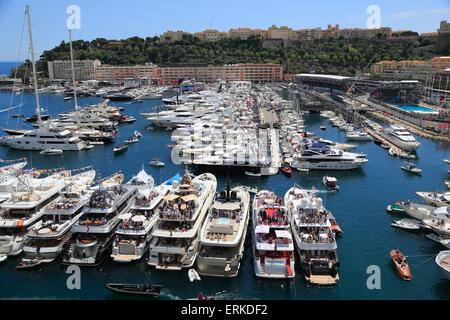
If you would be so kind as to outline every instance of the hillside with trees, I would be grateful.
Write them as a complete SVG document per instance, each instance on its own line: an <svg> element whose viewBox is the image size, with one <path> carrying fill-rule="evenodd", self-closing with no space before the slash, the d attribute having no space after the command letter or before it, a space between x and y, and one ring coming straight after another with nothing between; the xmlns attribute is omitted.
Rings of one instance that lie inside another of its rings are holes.
<svg viewBox="0 0 450 320"><path fill-rule="evenodd" d="M91 41L73 40L74 59L99 59L103 64L120 65L133 65L151 62L160 66L171 65L180 65L211 64L216 65L242 63L270 63L283 64L285 72L290 73L312 72L347 75L352 75L363 70L376 53L373 63L383 60L426 60L425 56L418 54L414 54L412 49L432 44L433 40L420 38L404 40L372 39L324 39L311 41L293 42L287 48L274 46L263 48L263 40L254 37L244 40L227 38L215 41L203 41L191 35L185 35L181 41L171 42L161 42L158 36L144 38L136 37L120 40L108 40L101 37ZM52 49L43 52L38 63L38 68L44 76L48 75L47 66L47 61L70 59L69 42L62 41L59 45ZM107 45L112 41L119 41L124 43L119 46L113 46Z"/></svg>

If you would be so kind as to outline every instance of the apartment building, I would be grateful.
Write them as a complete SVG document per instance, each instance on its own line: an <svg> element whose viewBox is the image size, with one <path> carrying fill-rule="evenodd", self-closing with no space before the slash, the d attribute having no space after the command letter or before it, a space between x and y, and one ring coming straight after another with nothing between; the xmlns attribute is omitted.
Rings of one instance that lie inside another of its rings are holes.
<svg viewBox="0 0 450 320"><path fill-rule="evenodd" d="M275 27L277 25L273 25L267 29L267 39L273 39L294 40L298 40L297 32L290 28L286 26Z"/></svg>
<svg viewBox="0 0 450 320"><path fill-rule="evenodd" d="M101 62L98 60L74 60L74 66L75 80L78 81L95 80L95 68L101 65ZM54 61L48 62L49 80L59 79L72 81L72 68L70 60L56 60Z"/></svg>
<svg viewBox="0 0 450 320"><path fill-rule="evenodd" d="M160 41L163 42L169 42L180 41L183 39L183 35L190 35L190 33L189 32L181 31L169 31L171 30L164 32L160 37Z"/></svg>
<svg viewBox="0 0 450 320"><path fill-rule="evenodd" d="M220 39L227 38L227 33L218 31L219 30L213 29L208 29L203 31L195 33L194 36L195 36L202 40L207 41L215 41Z"/></svg>
<svg viewBox="0 0 450 320"><path fill-rule="evenodd" d="M141 79L151 79L155 78L155 70L157 66L151 63L145 65L127 66L122 66L102 65L95 67L95 79L98 81L106 81L110 82L114 84L118 84L122 83L127 79L132 79L136 80Z"/></svg>
<svg viewBox="0 0 450 320"><path fill-rule="evenodd" d="M255 36L260 38L263 39L267 37L267 32L266 30L258 29L252 29L244 27L242 28L230 29L228 32L228 38L238 38L242 40L246 40L247 39L251 36Z"/></svg>

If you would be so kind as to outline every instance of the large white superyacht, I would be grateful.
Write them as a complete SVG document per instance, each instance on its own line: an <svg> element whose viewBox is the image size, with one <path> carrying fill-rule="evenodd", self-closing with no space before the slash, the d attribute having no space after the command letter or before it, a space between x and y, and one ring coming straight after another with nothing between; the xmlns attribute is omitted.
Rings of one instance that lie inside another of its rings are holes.
<svg viewBox="0 0 450 320"><path fill-rule="evenodd" d="M290 214L286 207L282 204L282 199L277 196L273 191L261 190L255 196L253 200L252 229L252 238L253 259L255 274L257 277L264 278L283 279L295 277L295 253L292 234L290 228Z"/></svg>
<svg viewBox="0 0 450 320"><path fill-rule="evenodd" d="M192 179L187 171L185 176L181 178L181 181L175 180L171 181L172 185L172 189L164 198L164 203L157 209L158 219L157 226L153 232L150 244L148 264L154 266L158 269L171 270L178 270L193 266L197 257L200 234L200 229L206 216L208 210L212 203L216 191L217 183L215 176L209 173L202 174Z"/></svg>
<svg viewBox="0 0 450 320"><path fill-rule="evenodd" d="M323 200L315 195L315 191L305 190L294 186L285 193L285 203L291 215L291 227L304 275L307 281L314 284L323 285L332 285L338 283L339 279L338 271L339 263L336 251L337 247L336 236L332 228L332 224L330 220L330 213L323 206Z"/></svg>
<svg viewBox="0 0 450 320"><path fill-rule="evenodd" d="M59 254L62 250L64 245L70 238L72 234L71 229L81 216L83 206L88 200L91 192L88 188L94 179L96 174L95 170L89 170L75 175L71 175L65 179L66 186L60 192L60 196L45 206L42 219L31 228L27 234L27 236L30 240L25 244L23 250L24 256L17 266L20 268L24 268L28 266L34 266L41 263L47 263L53 261Z"/></svg>
<svg viewBox="0 0 450 320"><path fill-rule="evenodd" d="M355 169L362 166L368 160L360 155L355 153L347 152L331 148L324 144L318 143L314 143L311 145L305 145L297 147L294 153L292 166L299 169L326 170L346 170Z"/></svg>
<svg viewBox="0 0 450 320"><path fill-rule="evenodd" d="M141 171L126 184L136 186L137 192L134 202L129 211L125 212L119 217L121 221L115 232L116 235L113 243L111 256L115 262L129 262L141 259L148 247L158 216L156 213L157 206L162 202L165 195L169 191L170 187L164 183L159 186L154 186L154 179L142 169Z"/></svg>
<svg viewBox="0 0 450 320"><path fill-rule="evenodd" d="M26 235L29 228L39 221L44 213L44 207L59 196L59 192L64 188L64 182L60 174L56 174L42 179L35 179L19 176L18 181L11 193L11 198L0 205L2 210L0 213L0 256L18 255L22 252L24 243L30 239Z"/></svg>
<svg viewBox="0 0 450 320"><path fill-rule="evenodd" d="M385 131L384 137L399 148L409 151L414 151L422 144L413 137L411 133L404 128L398 125L393 124L387 129Z"/></svg>
<svg viewBox="0 0 450 320"><path fill-rule="evenodd" d="M129 210L133 202L136 191L135 186L126 186L120 184L106 187L101 186L91 194L89 201L83 206L83 215L79 218L78 222L73 225L72 229L73 235L64 249L62 256L62 264L75 264L83 266L93 266L97 265L107 256L110 251L114 237L114 230L120 222L120 215Z"/></svg>
<svg viewBox="0 0 450 320"><path fill-rule="evenodd" d="M218 193L210 209L201 231L199 252L197 259L197 268L199 274L208 276L227 277L232 277L237 276L243 254L245 241L249 219L250 195L247 189L240 186L232 188L228 184L226 189Z"/></svg>

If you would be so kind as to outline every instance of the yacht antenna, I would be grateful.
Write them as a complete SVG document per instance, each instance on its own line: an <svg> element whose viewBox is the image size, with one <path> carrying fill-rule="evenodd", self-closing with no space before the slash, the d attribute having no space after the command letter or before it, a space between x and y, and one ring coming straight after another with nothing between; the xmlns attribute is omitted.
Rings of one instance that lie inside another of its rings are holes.
<svg viewBox="0 0 450 320"><path fill-rule="evenodd" d="M39 97L38 92L38 86L36 72L35 62L34 53L34 49L32 39L31 23L30 20L29 5L26 5L27 18L28 22L29 32L30 44L32 61L33 73L34 91L35 89L36 106L37 114L39 127L40 127L42 123L40 111Z"/></svg>
<svg viewBox="0 0 450 320"><path fill-rule="evenodd" d="M72 76L73 84L73 88L75 107L77 118L77 127L80 128L79 113L79 108L77 102L76 90L75 75L74 70L73 53L72 44L71 31L73 30L69 29L68 28L69 33L70 49L71 62Z"/></svg>

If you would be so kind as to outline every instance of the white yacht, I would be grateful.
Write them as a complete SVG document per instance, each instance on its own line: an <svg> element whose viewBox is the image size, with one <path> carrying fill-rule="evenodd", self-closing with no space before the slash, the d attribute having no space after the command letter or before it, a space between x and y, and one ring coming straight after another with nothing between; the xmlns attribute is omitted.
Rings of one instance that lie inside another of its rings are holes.
<svg viewBox="0 0 450 320"><path fill-rule="evenodd" d="M156 228L153 232L150 244L148 265L154 266L158 269L171 270L180 270L184 268L192 267L197 257L199 244L200 230L206 216L208 210L213 202L217 184L215 176L209 173L202 174L192 179L187 171L186 174L180 181L172 179L172 189L164 198L164 203L157 209L158 219Z"/></svg>
<svg viewBox="0 0 450 320"><path fill-rule="evenodd" d="M158 217L156 210L163 200L163 198L170 188L164 183L158 187L154 186L154 181L152 177L147 174L143 169L126 185L134 185L137 189L135 200L129 211L119 216L121 221L115 232L116 236L113 242L112 252L111 256L115 262L129 262L141 259L145 253L151 238L151 234L157 221Z"/></svg>
<svg viewBox="0 0 450 320"><path fill-rule="evenodd" d="M126 186L121 184L107 187L102 185L91 194L88 202L83 206L83 213L78 222L73 225L72 230L73 236L69 241L63 252L62 260L62 264L75 264L85 266L94 266L100 264L110 251L114 236L114 230L120 222L120 215L128 211L133 202L136 191L136 188L132 186Z"/></svg>
<svg viewBox="0 0 450 320"><path fill-rule="evenodd" d="M252 230L252 242L254 270L256 277L282 279L291 278L295 278L295 259L293 238L290 228L290 214L280 198L272 191L262 190L257 193L253 199Z"/></svg>
<svg viewBox="0 0 450 320"><path fill-rule="evenodd" d="M398 125L391 125L390 128L386 129L384 137L399 148L409 151L414 151L422 144L416 140L412 135L412 134L402 127Z"/></svg>
<svg viewBox="0 0 450 320"><path fill-rule="evenodd" d="M218 193L210 209L201 231L199 252L197 259L197 270L200 275L223 277L233 277L237 276L241 262L244 250L244 246L249 219L250 195L247 189L240 186L231 189L229 183L227 188Z"/></svg>
<svg viewBox="0 0 450 320"><path fill-rule="evenodd" d="M358 154L338 150L319 144L312 144L311 146L305 145L297 148L294 153L292 167L301 169L330 170L344 170L355 169L363 165L368 160Z"/></svg>
<svg viewBox="0 0 450 320"><path fill-rule="evenodd" d="M285 203L291 215L291 226L304 275L307 281L314 284L323 285L332 285L338 283L339 279L338 271L339 263L336 251L337 247L336 236L333 230L329 212L323 206L323 200L315 195L314 191L301 189L297 187L293 187L286 192L285 197Z"/></svg>
<svg viewBox="0 0 450 320"><path fill-rule="evenodd" d="M46 125L42 124L38 129L31 130L21 135L2 136L3 141L11 148L25 150L43 150L51 148L59 149L65 151L78 151L86 148L86 144L77 136L68 130L60 130L55 128L50 125Z"/></svg>
<svg viewBox="0 0 450 320"><path fill-rule="evenodd" d="M449 206L450 204L450 192L416 192L416 194L422 198L427 202L434 206L440 207L443 206Z"/></svg>
<svg viewBox="0 0 450 320"><path fill-rule="evenodd" d="M29 240L26 235L29 228L39 221L44 213L44 207L58 197L60 192L64 187L64 183L61 174L57 174L41 179L33 179L26 177L19 176L18 181L11 193L11 198L0 205L2 210L0 213L0 256L17 255L21 253L25 243Z"/></svg>
<svg viewBox="0 0 450 320"><path fill-rule="evenodd" d="M18 178L18 174L22 168L26 166L27 162L25 158L15 160L20 162L13 163L5 166L0 167L0 203L1 203L11 198L12 193L19 180ZM15 162L14 160L10 160L6 163ZM0 160L0 163L6 161Z"/></svg>
<svg viewBox="0 0 450 320"><path fill-rule="evenodd" d="M364 141L371 141L372 139L370 135L366 132L361 130L351 130L346 132L346 138L347 140Z"/></svg>
<svg viewBox="0 0 450 320"><path fill-rule="evenodd" d="M82 209L84 205L88 200L91 192L88 188L96 176L95 170L90 170L72 176L65 180L66 187L60 191L60 196L44 207L43 218L31 228L27 234L27 236L30 240L25 244L23 250L24 256L19 263L19 267L26 267L29 263L34 266L38 263L47 263L53 261L59 254L62 250L64 245L71 237L71 228L78 220L82 214Z"/></svg>
<svg viewBox="0 0 450 320"><path fill-rule="evenodd" d="M440 268L443 274L446 278L446 279L450 281L450 250L445 250L447 251L442 251L436 256L435 261L436 263Z"/></svg>

